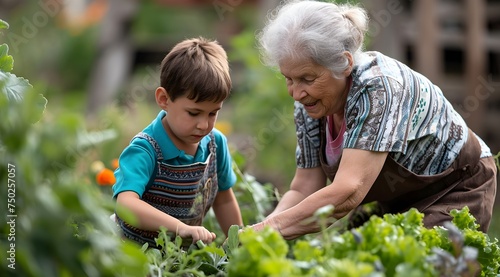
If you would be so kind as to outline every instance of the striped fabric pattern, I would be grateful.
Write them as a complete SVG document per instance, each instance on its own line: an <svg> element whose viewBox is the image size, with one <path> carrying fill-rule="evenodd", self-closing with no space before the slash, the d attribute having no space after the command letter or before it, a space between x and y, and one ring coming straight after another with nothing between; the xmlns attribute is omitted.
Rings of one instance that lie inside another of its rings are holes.
<svg viewBox="0 0 500 277"><path fill-rule="evenodd" d="M463 119L456 113L451 105L445 98L440 88L432 84L428 79L401 63L377 52L366 52L364 60L360 61L353 71L353 85L347 100L346 117L348 133L343 147L379 151L387 151L398 163L416 174L429 175L440 173L450 166L457 156L467 139L467 126Z"/></svg>
<svg viewBox="0 0 500 277"><path fill-rule="evenodd" d="M214 189L210 178L206 183L199 180L203 180L205 175L209 175L208 164L212 155L210 154L205 163L198 163L185 167L173 166L162 163L158 163L157 173L153 183L149 189L143 194L143 200L147 202L166 213L190 225L201 225L204 214L204 207L209 199L205 199L205 191L210 191Z"/></svg>
<svg viewBox="0 0 500 277"><path fill-rule="evenodd" d="M180 220L188 225L197 226L202 225L204 217L214 202L218 189L215 137L210 133L211 138L209 147L210 153L205 162L200 162L188 165L171 165L164 163L159 146L154 139L145 133L139 133L136 137L142 138L148 140L155 149L157 156L157 163L154 178L143 195L142 199L154 207ZM125 236L142 244L147 243L154 247L156 244L154 240L158 236L158 231L147 231L134 227L118 218L119 224L121 226ZM170 230L173 238L175 230Z"/></svg>

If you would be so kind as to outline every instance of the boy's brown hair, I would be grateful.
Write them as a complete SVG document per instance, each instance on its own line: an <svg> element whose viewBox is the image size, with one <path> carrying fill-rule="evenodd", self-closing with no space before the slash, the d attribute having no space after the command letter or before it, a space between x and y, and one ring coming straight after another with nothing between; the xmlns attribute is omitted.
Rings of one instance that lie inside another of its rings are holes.
<svg viewBox="0 0 500 277"><path fill-rule="evenodd" d="M167 92L173 102L177 97L184 96L196 102L211 101L215 103L224 101L229 95L232 86L226 52L218 42L201 37L185 40L175 45L171 51L166 55L161 64L160 84Z"/></svg>

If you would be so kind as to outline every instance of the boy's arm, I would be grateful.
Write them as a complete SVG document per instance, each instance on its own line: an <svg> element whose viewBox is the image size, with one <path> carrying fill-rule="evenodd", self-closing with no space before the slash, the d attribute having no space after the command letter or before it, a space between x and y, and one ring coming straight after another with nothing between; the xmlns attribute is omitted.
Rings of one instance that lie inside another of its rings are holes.
<svg viewBox="0 0 500 277"><path fill-rule="evenodd" d="M134 226L145 230L156 231L162 226L182 237L191 237L194 242L201 240L206 243L211 243L216 237L214 233L201 226L190 226L171 216L159 210L140 199L139 195L132 191L125 191L118 194L117 199L117 204L124 207L133 213L138 221Z"/></svg>
<svg viewBox="0 0 500 277"><path fill-rule="evenodd" d="M229 229L231 225L235 225L242 226L243 223L239 206L235 196L231 188L223 191L219 191L215 199L214 203L212 207L221 228L226 236L227 238Z"/></svg>

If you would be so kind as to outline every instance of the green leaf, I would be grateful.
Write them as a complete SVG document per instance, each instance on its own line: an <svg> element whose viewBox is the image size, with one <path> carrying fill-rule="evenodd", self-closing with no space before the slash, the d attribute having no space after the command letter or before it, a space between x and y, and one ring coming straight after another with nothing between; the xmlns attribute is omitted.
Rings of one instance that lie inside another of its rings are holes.
<svg viewBox="0 0 500 277"><path fill-rule="evenodd" d="M36 111L39 112L35 115L33 123L38 122L41 118L46 108L48 101L42 94L38 94L36 100Z"/></svg>
<svg viewBox="0 0 500 277"><path fill-rule="evenodd" d="M207 263L202 263L199 267L198 269L208 276L212 276L220 272L221 271L214 266Z"/></svg>
<svg viewBox="0 0 500 277"><path fill-rule="evenodd" d="M12 101L21 102L25 93L32 87L28 80L21 77L17 77L16 75L6 72L0 72L0 87L0 91L6 95L9 102Z"/></svg>
<svg viewBox="0 0 500 277"><path fill-rule="evenodd" d="M470 212L469 208L466 205L463 209L459 210L455 209L450 212L450 213L453 217L453 222L458 228L463 230L467 229L476 230L479 228L479 224L476 223L476 219L474 217Z"/></svg>
<svg viewBox="0 0 500 277"><path fill-rule="evenodd" d="M228 233L228 237L227 244L230 250L231 251L235 249L239 246L239 240L238 236L239 232L240 229L238 225L232 225L229 229Z"/></svg>
<svg viewBox="0 0 500 277"><path fill-rule="evenodd" d="M6 22L0 19L0 29L7 29L9 28L9 24Z"/></svg>
<svg viewBox="0 0 500 277"><path fill-rule="evenodd" d="M13 69L13 67L14 61L12 56L8 55L8 51L9 49L7 44L4 44L0 45L0 71L9 72Z"/></svg>

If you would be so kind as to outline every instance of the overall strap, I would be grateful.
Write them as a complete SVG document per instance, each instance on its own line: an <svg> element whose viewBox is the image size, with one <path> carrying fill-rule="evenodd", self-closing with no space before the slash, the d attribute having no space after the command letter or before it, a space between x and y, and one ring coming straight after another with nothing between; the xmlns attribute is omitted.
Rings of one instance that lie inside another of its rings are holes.
<svg viewBox="0 0 500 277"><path fill-rule="evenodd" d="M134 136L132 140L136 138L140 138L145 139L149 142L154 149L156 154L157 160L163 160L163 157L161 149L159 145L156 140L146 133L145 132L141 132Z"/></svg>
<svg viewBox="0 0 500 277"><path fill-rule="evenodd" d="M209 134L209 135L211 139L209 143L209 149L213 156L214 154L215 156L216 152L217 145L215 141L215 137L213 133L213 132L212 130Z"/></svg>

